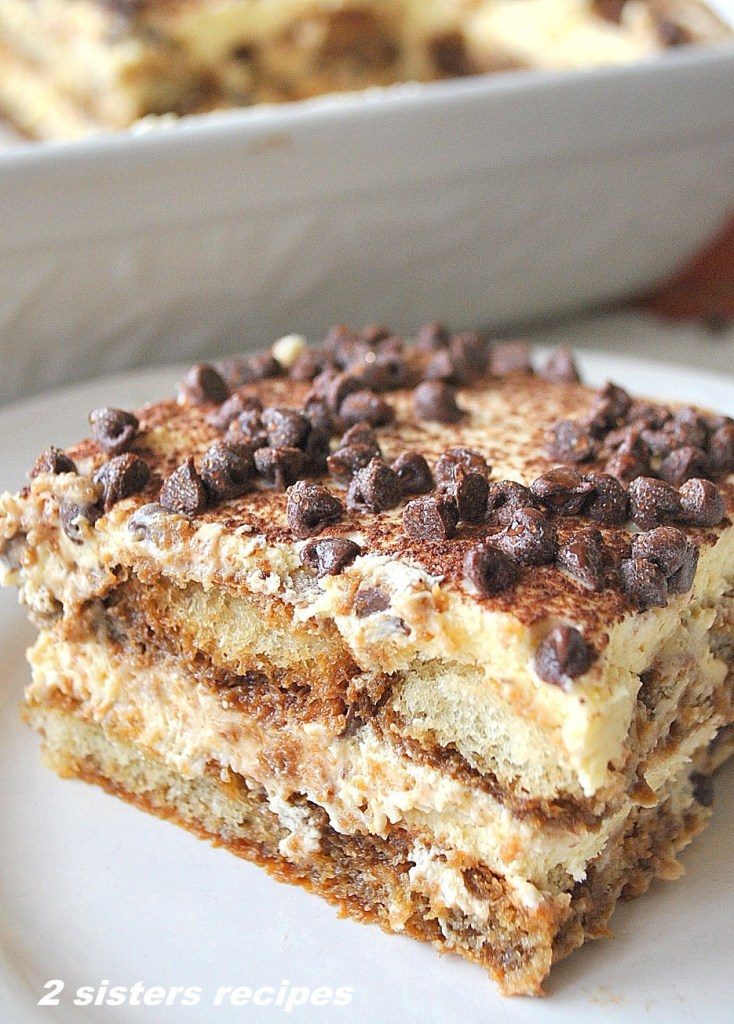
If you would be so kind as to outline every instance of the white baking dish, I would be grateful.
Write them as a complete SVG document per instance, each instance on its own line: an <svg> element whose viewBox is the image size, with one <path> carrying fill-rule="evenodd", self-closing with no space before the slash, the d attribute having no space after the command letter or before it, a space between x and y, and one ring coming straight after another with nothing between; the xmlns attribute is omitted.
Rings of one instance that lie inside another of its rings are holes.
<svg viewBox="0 0 734 1024"><path fill-rule="evenodd" d="M380 320L404 331L440 315L454 324L480 323L495 328L630 294L658 280L707 239L734 206L734 48L682 49L634 66L564 73L516 73L231 113L77 143L10 147L0 154L0 402L73 378L143 363L161 363L261 344L296 328L314 336L335 320Z"/></svg>

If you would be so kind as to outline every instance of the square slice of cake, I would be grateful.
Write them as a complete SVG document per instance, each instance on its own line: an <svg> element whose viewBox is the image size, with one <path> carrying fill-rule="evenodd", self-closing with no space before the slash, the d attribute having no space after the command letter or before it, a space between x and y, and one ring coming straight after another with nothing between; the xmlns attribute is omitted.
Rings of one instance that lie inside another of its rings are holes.
<svg viewBox="0 0 734 1024"><path fill-rule="evenodd" d="M40 634L32 650L24 714L42 736L46 760L59 774L91 781L337 903L349 915L421 939L483 965L506 993L537 993L552 964L589 938L604 935L615 903L681 871L675 856L710 816L711 772L731 753L734 688L734 421L712 412L633 398L613 383L595 391L581 384L571 353L562 349L540 366L522 342L491 346L477 333L451 334L434 323L409 344L382 328L336 328L313 349L298 336L280 340L267 354L192 367L175 397L132 412L109 406L90 412L91 438L64 452L50 447L39 456L22 491L0 497L0 546L5 583L15 585Z"/></svg>

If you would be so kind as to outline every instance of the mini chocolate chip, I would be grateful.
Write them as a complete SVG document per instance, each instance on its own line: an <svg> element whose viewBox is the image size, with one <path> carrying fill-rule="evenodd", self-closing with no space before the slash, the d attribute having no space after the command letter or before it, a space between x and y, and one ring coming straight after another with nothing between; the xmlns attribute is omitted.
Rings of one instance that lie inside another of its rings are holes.
<svg viewBox="0 0 734 1024"><path fill-rule="evenodd" d="M252 449L263 447L268 444L268 435L262 423L260 410L253 408L242 412L233 419L227 428L224 438L226 444L234 446L246 446Z"/></svg>
<svg viewBox="0 0 734 1024"><path fill-rule="evenodd" d="M708 452L712 470L717 475L727 475L734 472L734 423L727 422L718 427L713 433L709 442Z"/></svg>
<svg viewBox="0 0 734 1024"><path fill-rule="evenodd" d="M317 569L317 579L327 575L338 575L362 553L359 545L349 539L341 537L330 537L311 541L306 544L301 553L302 563Z"/></svg>
<svg viewBox="0 0 734 1024"><path fill-rule="evenodd" d="M556 515L572 516L578 513L592 492L592 485L574 468L566 466L553 469L533 481L530 489L541 505Z"/></svg>
<svg viewBox="0 0 734 1024"><path fill-rule="evenodd" d="M103 504L105 512L109 512L112 507L118 502L140 492L147 484L150 478L150 470L146 462L131 453L125 453L111 459L100 466L94 475L94 482L102 485L103 491Z"/></svg>
<svg viewBox="0 0 734 1024"><path fill-rule="evenodd" d="M306 455L301 449L291 446L282 445L259 448L254 453L254 460L257 471L263 479L277 490L285 490L303 475L306 465Z"/></svg>
<svg viewBox="0 0 734 1024"><path fill-rule="evenodd" d="M234 391L243 384L250 380L250 376L248 372L246 360L240 357L232 356L217 361L213 363L214 368L222 378L229 389Z"/></svg>
<svg viewBox="0 0 734 1024"><path fill-rule="evenodd" d="M327 466L329 474L336 482L344 484L350 483L356 472L361 469L366 467L376 455L374 446L367 444L350 444L345 446L341 446L334 450L327 458Z"/></svg>
<svg viewBox="0 0 734 1024"><path fill-rule="evenodd" d="M293 409L277 407L269 407L264 409L261 415L262 424L267 432L269 447L276 447L286 446L299 448L304 445L310 429L309 420L302 414Z"/></svg>
<svg viewBox="0 0 734 1024"><path fill-rule="evenodd" d="M577 420L565 419L557 422L551 427L546 442L546 451L550 458L563 462L572 463L581 463L592 460L596 453L596 446L587 426Z"/></svg>
<svg viewBox="0 0 734 1024"><path fill-rule="evenodd" d="M77 468L74 462L61 450L55 447L50 447L41 452L29 473L31 480L41 474L51 474L56 475L68 473L77 473Z"/></svg>
<svg viewBox="0 0 734 1024"><path fill-rule="evenodd" d="M290 368L288 374L291 379L301 382L309 382L326 370L332 368L333 364L329 356L322 348L308 348L297 357Z"/></svg>
<svg viewBox="0 0 734 1024"><path fill-rule="evenodd" d="M452 384L458 384L463 383L462 376L458 370L451 352L447 349L440 349L431 356L425 367L423 375L425 380L440 380Z"/></svg>
<svg viewBox="0 0 734 1024"><path fill-rule="evenodd" d="M397 474L378 458L373 458L366 467L360 469L355 473L348 490L347 503L349 508L376 513L393 508L399 504L401 497L401 487Z"/></svg>
<svg viewBox="0 0 734 1024"><path fill-rule="evenodd" d="M592 408L586 422L594 436L599 436L624 422L633 401L625 390L611 382L607 382L596 394Z"/></svg>
<svg viewBox="0 0 734 1024"><path fill-rule="evenodd" d="M229 392L227 385L222 377L212 365L205 363L198 363L191 367L179 387L179 396L191 403L196 405L221 404L227 399Z"/></svg>
<svg viewBox="0 0 734 1024"><path fill-rule="evenodd" d="M529 488L515 481L505 480L495 482L490 484L487 498L487 521L501 525L508 525L518 508L534 508L538 506L538 500Z"/></svg>
<svg viewBox="0 0 734 1024"><path fill-rule="evenodd" d="M455 536L458 519L458 511L455 504L451 499L439 494L422 496L409 502L404 509L402 520L405 534L412 539L435 541L449 539Z"/></svg>
<svg viewBox="0 0 734 1024"><path fill-rule="evenodd" d="M704 774L696 772L691 772L690 779L694 798L702 807L711 807L714 800L714 781L711 775Z"/></svg>
<svg viewBox="0 0 734 1024"><path fill-rule="evenodd" d="M455 390L445 383L440 381L424 381L415 390L413 396L413 404L415 413L419 419L431 422L446 423L456 423L463 417L464 413L457 403Z"/></svg>
<svg viewBox="0 0 734 1024"><path fill-rule="evenodd" d="M689 544L685 551L683 563L679 569L668 580L668 589L669 593L687 593L692 588L694 581L699 559L699 552L697 547L693 544Z"/></svg>
<svg viewBox="0 0 734 1024"><path fill-rule="evenodd" d="M271 353L257 353L247 358L245 365L245 376L244 383L273 378L283 375L283 367Z"/></svg>
<svg viewBox="0 0 734 1024"><path fill-rule="evenodd" d="M555 560L558 549L557 533L554 525L543 513L533 508L520 508L515 511L509 524L492 541L503 551L524 565L541 565L550 563Z"/></svg>
<svg viewBox="0 0 734 1024"><path fill-rule="evenodd" d="M377 436L372 426L366 422L358 422L351 426L345 432L340 439L338 446L340 448L352 445L368 445L373 448L375 456L381 455L380 447L378 441Z"/></svg>
<svg viewBox="0 0 734 1024"><path fill-rule="evenodd" d="M603 589L605 570L604 548L602 534L594 527L585 527L574 532L560 547L557 560L560 567L566 570L590 590L597 591Z"/></svg>
<svg viewBox="0 0 734 1024"><path fill-rule="evenodd" d="M515 372L532 373L531 352L529 344L524 341L511 341L497 344L491 350L489 361L490 372L494 375L502 376Z"/></svg>
<svg viewBox="0 0 734 1024"><path fill-rule="evenodd" d="M629 486L630 517L642 530L648 530L680 517L681 511L681 501L675 490L663 481L650 477L637 477Z"/></svg>
<svg viewBox="0 0 734 1024"><path fill-rule="evenodd" d="M678 487L689 479L696 477L707 477L709 473L709 465L706 453L699 448L684 446L671 452L663 461L658 471L660 478L673 486Z"/></svg>
<svg viewBox="0 0 734 1024"><path fill-rule="evenodd" d="M487 371L489 359L489 346L487 340L476 332L463 332L453 336L449 343L449 350L454 364L456 378L460 383L468 382Z"/></svg>
<svg viewBox="0 0 734 1024"><path fill-rule="evenodd" d="M360 423L365 422L374 427L384 426L394 419L394 411L392 406L372 390L363 390L350 393L344 400L339 409L339 417L347 427Z"/></svg>
<svg viewBox="0 0 734 1024"><path fill-rule="evenodd" d="M207 494L202 480L195 468L193 458L189 457L166 479L160 491L159 502L165 508L173 512L188 516L194 516L203 512L207 505Z"/></svg>
<svg viewBox="0 0 734 1024"><path fill-rule="evenodd" d="M646 558L634 558L623 559L620 565L622 587L627 597L640 609L644 610L654 607L666 607L668 600L668 587L664 572L658 565Z"/></svg>
<svg viewBox="0 0 734 1024"><path fill-rule="evenodd" d="M414 452L404 452L391 465L400 482L402 495L418 495L427 493L434 488L434 479L427 461L422 455Z"/></svg>
<svg viewBox="0 0 734 1024"><path fill-rule="evenodd" d="M390 599L388 594L376 587L361 588L355 594L353 602L353 609L357 618L362 618L370 616L386 610L390 604Z"/></svg>
<svg viewBox="0 0 734 1024"><path fill-rule="evenodd" d="M596 653L577 628L566 625L559 625L552 630L538 646L534 659L534 668L537 674L542 680L567 690L571 689L572 681L587 672L596 658Z"/></svg>
<svg viewBox="0 0 734 1024"><path fill-rule="evenodd" d="M562 345L555 349L540 372L540 376L549 381L556 383L580 383L580 376L570 346Z"/></svg>
<svg viewBox="0 0 734 1024"><path fill-rule="evenodd" d="M391 332L389 328L383 325L377 324L369 324L359 330L358 337L372 347L391 336Z"/></svg>
<svg viewBox="0 0 734 1024"><path fill-rule="evenodd" d="M660 429L672 416L670 409L659 404L654 404L641 400L634 400L627 411L625 419L628 424L635 424L640 428L645 427L653 429Z"/></svg>
<svg viewBox="0 0 734 1024"><path fill-rule="evenodd" d="M319 534L325 527L338 522L344 511L342 502L324 487L320 485L301 480L294 484L288 491L287 497L286 516L288 524L297 538L304 539Z"/></svg>
<svg viewBox="0 0 734 1024"><path fill-rule="evenodd" d="M63 531L67 537L76 543L83 543L84 535L80 519L92 526L102 514L98 504L90 502L78 503L69 498L65 498L60 505L59 518Z"/></svg>
<svg viewBox="0 0 734 1024"><path fill-rule="evenodd" d="M435 474L438 484L448 484L457 479L457 474L476 473L488 477L490 473L490 467L481 453L472 449L460 447L456 447L446 450L439 458L435 467Z"/></svg>
<svg viewBox="0 0 734 1024"><path fill-rule="evenodd" d="M702 449L706 447L709 437L709 427L705 418L697 409L688 407L677 410L673 415L672 421L668 425L677 447L688 445Z"/></svg>
<svg viewBox="0 0 734 1024"><path fill-rule="evenodd" d="M140 507L128 518L127 528L134 536L135 540L140 541L150 538L158 525L166 519L170 518L171 513L160 504L156 502L151 502Z"/></svg>
<svg viewBox="0 0 734 1024"><path fill-rule="evenodd" d="M694 478L687 481L680 487L679 494L680 505L682 509L681 520L691 525L707 527L717 525L726 517L726 507L723 497L715 485L707 480Z"/></svg>
<svg viewBox="0 0 734 1024"><path fill-rule="evenodd" d="M405 358L401 355L395 354L384 354L369 359L352 367L351 371L361 379L363 388L378 392L394 391L408 385L410 374Z"/></svg>
<svg viewBox="0 0 734 1024"><path fill-rule="evenodd" d="M457 466L452 482L440 484L441 492L455 501L460 521L474 524L483 522L486 514L489 485L485 476L481 473L469 472Z"/></svg>
<svg viewBox="0 0 734 1024"><path fill-rule="evenodd" d="M321 475L327 473L327 461L330 451L330 431L319 428L312 428L309 433L303 450L306 458L307 468L312 474Z"/></svg>
<svg viewBox="0 0 734 1024"><path fill-rule="evenodd" d="M313 430L322 430L327 432L330 436L335 433L336 422L334 416L324 400L311 396L305 401L303 409L303 414L308 420Z"/></svg>
<svg viewBox="0 0 734 1024"><path fill-rule="evenodd" d="M591 486L592 490L590 495L583 507L582 511L584 515L603 525L620 525L628 521L629 515L629 502L627 493L621 483L611 475L600 473L589 473L584 475L584 481Z"/></svg>
<svg viewBox="0 0 734 1024"><path fill-rule="evenodd" d="M207 414L206 418L207 422L218 430L225 431L231 423L244 413L261 412L262 404L259 398L255 395L239 390L234 393L218 408Z"/></svg>
<svg viewBox="0 0 734 1024"><path fill-rule="evenodd" d="M669 526L661 526L637 535L632 540L632 557L637 558L643 558L653 562L659 566L668 580L672 576L683 566L688 548L693 547L683 531L675 527Z"/></svg>
<svg viewBox="0 0 734 1024"><path fill-rule="evenodd" d="M316 378L313 383L314 396L324 400L333 413L337 413L345 399L350 393L363 389L363 382L360 377L349 372L335 372L327 370Z"/></svg>
<svg viewBox="0 0 734 1024"><path fill-rule="evenodd" d="M628 484L638 477L650 474L650 463L641 456L620 448L609 458L604 467L604 472L624 484Z"/></svg>
<svg viewBox="0 0 734 1024"><path fill-rule="evenodd" d="M114 408L103 407L92 410L89 415L89 421L93 438L104 452L110 455L118 455L127 450L133 442L138 432L139 422L136 416L129 412Z"/></svg>
<svg viewBox="0 0 734 1024"><path fill-rule="evenodd" d="M217 441L213 443L204 454L200 466L200 475L210 499L214 501L226 501L240 496L252 489L252 478L254 471L254 463L252 450L249 446Z"/></svg>
<svg viewBox="0 0 734 1024"><path fill-rule="evenodd" d="M436 350L445 347L448 343L449 339L449 335L445 325L440 322L429 322L420 327L416 340L416 347L422 350L429 351Z"/></svg>
<svg viewBox="0 0 734 1024"><path fill-rule="evenodd" d="M465 585L470 592L482 597L494 596L506 590L516 582L519 576L519 571L516 563L512 558L488 542L483 542L470 549L465 556L463 564L463 574Z"/></svg>

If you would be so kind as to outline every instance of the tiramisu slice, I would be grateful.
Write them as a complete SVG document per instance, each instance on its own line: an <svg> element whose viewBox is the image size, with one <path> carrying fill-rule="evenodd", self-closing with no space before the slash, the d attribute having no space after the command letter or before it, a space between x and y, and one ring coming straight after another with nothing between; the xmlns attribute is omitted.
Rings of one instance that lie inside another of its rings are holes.
<svg viewBox="0 0 734 1024"><path fill-rule="evenodd" d="M92 781L326 897L354 917L425 940L484 965L506 993L537 993L553 962L606 929L615 902L681 872L675 856L710 816L711 772L731 752L734 685L734 420L708 412L638 400L611 383L597 392L582 385L566 349L535 369L524 344L489 345L477 334L450 335L439 325L427 325L410 345L381 328L335 328L318 348L289 336L264 355L191 368L177 397L131 412L109 407L90 413L91 438L67 451L44 450L20 494L0 497L0 540L5 582L16 586L38 629L24 714L42 735L47 762L60 774Z"/></svg>
<svg viewBox="0 0 734 1024"><path fill-rule="evenodd" d="M412 80L423 81L522 67L559 67L627 62L680 44L713 42L731 36L730 28L700 0L266 0L5 0L0 3L0 108L22 131L40 138L64 138L126 127L149 115L181 114L303 98Z"/></svg>

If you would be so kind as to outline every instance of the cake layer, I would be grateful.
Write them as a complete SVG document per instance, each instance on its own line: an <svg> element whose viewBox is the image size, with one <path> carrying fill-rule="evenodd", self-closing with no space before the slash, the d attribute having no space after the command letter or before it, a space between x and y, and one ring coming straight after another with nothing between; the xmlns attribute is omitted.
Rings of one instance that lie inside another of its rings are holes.
<svg viewBox="0 0 734 1024"><path fill-rule="evenodd" d="M686 773L659 810L638 810L604 857L574 889L567 907L520 908L503 880L485 869L457 859L422 833L419 837L400 827L383 837L335 832L318 809L306 803L275 805L257 781L239 776L211 761L203 774L186 778L136 745L76 716L72 707L40 706L29 708L29 721L42 733L47 763L60 774L94 783L148 811L170 820L260 865L281 881L296 882L337 904L351 917L380 924L385 930L402 932L483 965L507 995L537 993L553 961L563 958L588 939L610 934L606 925L620 893L628 897L643 893L655 877L676 878L682 872L675 856L706 823L711 809L695 800L694 789ZM303 835L308 834L306 857Z"/></svg>

